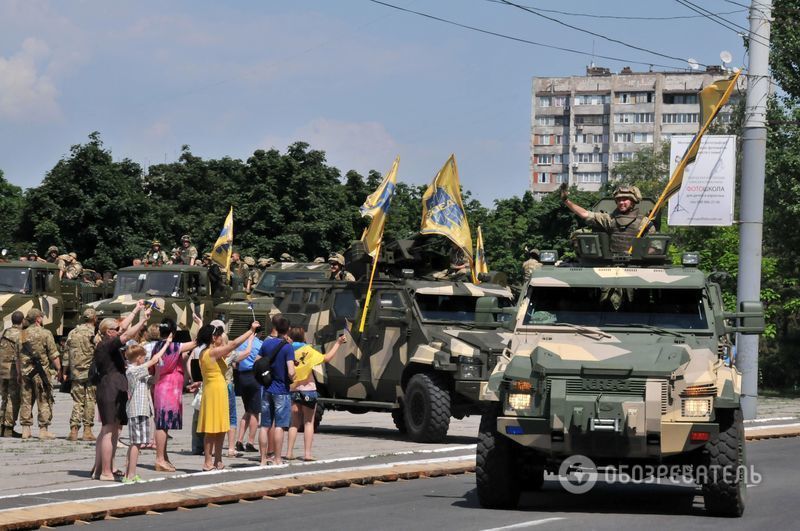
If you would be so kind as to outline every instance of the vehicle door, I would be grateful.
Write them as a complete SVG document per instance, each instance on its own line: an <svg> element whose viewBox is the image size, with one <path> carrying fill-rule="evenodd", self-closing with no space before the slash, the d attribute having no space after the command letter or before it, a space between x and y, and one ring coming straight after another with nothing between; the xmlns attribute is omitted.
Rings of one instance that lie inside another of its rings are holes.
<svg viewBox="0 0 800 531"><path fill-rule="evenodd" d="M56 336L61 336L63 333L63 309L60 303L61 296L60 283L56 269L33 269L35 292L38 299L39 307L44 314L43 321L43 326L48 329Z"/></svg>
<svg viewBox="0 0 800 531"><path fill-rule="evenodd" d="M372 400L393 402L395 400L403 369L408 360L408 337L410 309L404 298L404 291L396 289L377 289L373 293L368 312L366 324L361 340L362 348L358 350L359 360L359 379L369 391Z"/></svg>
<svg viewBox="0 0 800 531"><path fill-rule="evenodd" d="M358 382L359 365L356 353L357 349L353 336L354 331L357 326L356 319L360 312L361 305L358 292L355 285L350 286L330 288L323 303L323 310L318 313L313 343L324 352L329 352L340 335L345 335L348 339L347 343L340 348L337 354L325 368L325 379L329 392L335 396L353 398L366 398L366 396L349 396L351 387ZM364 395L357 391L356 394ZM311 341L310 336L306 339Z"/></svg>

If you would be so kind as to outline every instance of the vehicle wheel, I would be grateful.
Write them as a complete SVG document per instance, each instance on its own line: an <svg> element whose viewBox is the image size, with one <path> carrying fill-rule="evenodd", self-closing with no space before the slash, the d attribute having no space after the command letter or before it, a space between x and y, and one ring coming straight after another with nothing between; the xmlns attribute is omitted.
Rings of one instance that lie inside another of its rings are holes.
<svg viewBox="0 0 800 531"><path fill-rule="evenodd" d="M318 403L315 410L314 429L315 433L317 433L323 417L325 411L323 407Z"/></svg>
<svg viewBox="0 0 800 531"><path fill-rule="evenodd" d="M450 402L450 394L441 375L421 373L413 376L410 380L405 390L403 415L407 432L410 438L416 442L443 442L448 431L451 414Z"/></svg>
<svg viewBox="0 0 800 531"><path fill-rule="evenodd" d="M476 454L476 479L478 499L482 507L497 509L511 509L517 507L521 490L519 480L514 472L515 460L515 443L496 432L498 409L493 408L482 415L480 424Z"/></svg>
<svg viewBox="0 0 800 531"><path fill-rule="evenodd" d="M713 516L740 517L744 511L746 491L745 467L746 459L743 419L741 409L734 410L717 410L717 419L719 423L719 435L711 439L704 448L705 457L703 462L706 467L702 488L706 509Z"/></svg>
<svg viewBox="0 0 800 531"><path fill-rule="evenodd" d="M407 429L405 423L404 412L402 403L400 407L391 411L391 415L395 426L401 434L407 434Z"/></svg>

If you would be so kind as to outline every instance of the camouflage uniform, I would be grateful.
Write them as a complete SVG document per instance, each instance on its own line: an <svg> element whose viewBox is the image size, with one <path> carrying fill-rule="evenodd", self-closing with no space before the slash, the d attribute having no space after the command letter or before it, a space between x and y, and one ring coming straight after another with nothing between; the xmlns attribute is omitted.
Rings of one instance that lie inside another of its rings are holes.
<svg viewBox="0 0 800 531"><path fill-rule="evenodd" d="M22 327L13 325L4 331L0 340L0 391L2 395L2 406L0 406L0 415L2 415L2 423L3 431L11 431L16 423L20 407L20 388L17 379L16 359L17 347L17 341Z"/></svg>
<svg viewBox="0 0 800 531"><path fill-rule="evenodd" d="M94 357L94 345L95 327L93 323L83 323L72 330L69 334L66 341L66 355L64 359L64 372L69 374L71 382L71 396L73 400L73 406L70 418L70 427L76 429L83 425L85 429L91 429L94 423L96 400L96 386L90 384L88 380L88 369Z"/></svg>
<svg viewBox="0 0 800 531"><path fill-rule="evenodd" d="M241 260L236 263L231 263L230 267L231 273L230 283L234 291L243 291L245 286L246 281L249 275L249 267Z"/></svg>
<svg viewBox="0 0 800 531"><path fill-rule="evenodd" d="M535 253L536 257L533 256L534 252L531 252L531 257L522 264L523 271L525 284L529 281L533 273L538 269L542 267L542 263L538 261L538 252Z"/></svg>
<svg viewBox="0 0 800 531"><path fill-rule="evenodd" d="M191 259L197 260L198 256L197 249L192 245L185 247L182 244L179 250L180 256L182 263L187 265L191 264Z"/></svg>
<svg viewBox="0 0 800 531"><path fill-rule="evenodd" d="M166 252L161 247L159 240L154 240L151 245L151 249L142 257L142 264L147 265L163 265L169 263L169 258Z"/></svg>
<svg viewBox="0 0 800 531"><path fill-rule="evenodd" d="M30 427L33 423L33 407L34 399L38 404L38 422L41 430L46 430L52 421L52 414L53 394L48 382L43 382L40 375L35 371L33 358L38 359L47 374L51 363L60 357L52 333L43 327L33 324L21 332L17 342L18 356L22 377L20 415L20 424L24 427Z"/></svg>
<svg viewBox="0 0 800 531"><path fill-rule="evenodd" d="M331 272L328 279L332 280L354 282L355 278L352 274L344 269L345 263L344 257L338 253L333 253L329 256L328 263L332 265L338 264L340 267L337 273Z"/></svg>
<svg viewBox="0 0 800 531"><path fill-rule="evenodd" d="M638 233L641 228L648 223L646 217L641 215L638 207L635 207L625 214L615 211L610 214L603 212L588 212L587 225L593 228L601 229L610 235L610 245L612 253L627 253ZM651 234L655 230L652 225L646 232Z"/></svg>
<svg viewBox="0 0 800 531"><path fill-rule="evenodd" d="M46 259L48 263L58 263L59 259L60 259L58 247L54 246L49 246L47 255Z"/></svg>
<svg viewBox="0 0 800 531"><path fill-rule="evenodd" d="M70 280L80 278L83 271L83 267L77 260L75 253L69 253L69 254L60 256L57 263L62 273L63 277Z"/></svg>
<svg viewBox="0 0 800 531"><path fill-rule="evenodd" d="M254 258L249 256L244 258L244 262L248 269L247 277L244 280L246 291L248 294L252 292L253 289L256 285L260 277L261 272L256 266L256 262ZM249 289L247 288L249 283Z"/></svg>

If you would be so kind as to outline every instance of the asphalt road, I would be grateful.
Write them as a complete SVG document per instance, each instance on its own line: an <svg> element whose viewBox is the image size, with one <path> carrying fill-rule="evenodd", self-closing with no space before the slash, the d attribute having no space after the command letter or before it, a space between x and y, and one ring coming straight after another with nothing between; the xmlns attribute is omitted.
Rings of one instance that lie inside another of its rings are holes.
<svg viewBox="0 0 800 531"><path fill-rule="evenodd" d="M130 517L117 520L92 523L93 528L126 529L169 529L173 531L207 529L243 529L287 528L368 530L377 529L457 529L461 530L536 527L550 529L641 529L645 528L708 529L795 529L800 512L797 495L798 455L800 451L800 438L757 441L748 443L748 459L762 481L748 487L748 499L745 515L737 520L706 517L698 490L690 486L660 484L640 485L612 485L600 482L588 494L570 494L563 490L555 478L548 478L542 492L524 494L519 509L511 511L486 510L479 507L475 491L475 478L473 474L388 483L357 488L353 487L254 502Z"/></svg>

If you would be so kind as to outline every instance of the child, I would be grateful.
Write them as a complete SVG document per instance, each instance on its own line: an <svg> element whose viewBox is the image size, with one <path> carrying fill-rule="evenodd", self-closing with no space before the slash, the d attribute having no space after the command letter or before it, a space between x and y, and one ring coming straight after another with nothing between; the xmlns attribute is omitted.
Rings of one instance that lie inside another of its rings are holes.
<svg viewBox="0 0 800 531"><path fill-rule="evenodd" d="M128 453L128 463L125 477L121 482L127 484L142 481L136 473L137 462L141 447L149 442L152 436L150 432L150 425L153 414L153 404L148 384L152 377L149 373L149 368L157 363L167 350L172 340L171 333L161 349L146 361L147 353L141 345L133 345L127 348L125 353L128 364L126 375L128 381L129 397L127 404L127 409L130 443Z"/></svg>

